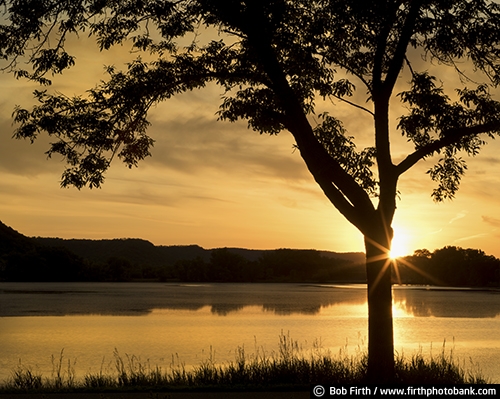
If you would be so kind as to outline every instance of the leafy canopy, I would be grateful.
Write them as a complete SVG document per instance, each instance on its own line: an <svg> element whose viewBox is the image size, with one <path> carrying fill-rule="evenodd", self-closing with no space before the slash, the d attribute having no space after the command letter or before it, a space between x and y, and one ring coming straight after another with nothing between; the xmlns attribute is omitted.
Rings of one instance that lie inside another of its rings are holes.
<svg viewBox="0 0 500 399"><path fill-rule="evenodd" d="M38 104L30 110L19 107L13 113L18 126L14 136L34 140L43 131L54 138L47 155L61 154L69 164L62 176L62 185L100 187L112 159L116 156L131 168L149 154L154 141L147 135L148 111L152 106L177 94L215 82L225 90L217 117L226 121L247 120L249 127L261 133L276 134L287 128L294 136L299 150L309 169L330 200L354 225L362 226L359 214L374 211L370 196L380 196L379 203L393 203L397 178L421 159L440 153L438 161L427 173L438 184L432 195L437 200L454 197L467 164L459 154L476 155L485 142L481 135L492 138L500 132L500 104L491 95L500 83L500 6L491 0L391 0L370 2L354 0L1 0L5 22L0 29L0 55L15 74L49 86L51 77L74 65L75 59L65 45L68 35L91 35L102 51L118 44L129 44L138 55L123 71L111 66L107 68L108 79L81 96L71 98L44 90L34 91ZM365 111L374 118L374 146L358 150L339 119L323 113L316 124L312 125L316 102L321 99L344 102ZM414 144L414 151L398 164L393 164L390 151L389 100L403 70L410 79L407 89L395 96L407 109L407 114L400 117L396 130ZM444 84L426 70L432 61L458 73L464 84L455 92L445 93ZM357 89L367 93L366 103L356 103L353 94ZM470 64L474 69L474 81L460 68ZM24 70L21 60L27 60L33 68Z"/></svg>

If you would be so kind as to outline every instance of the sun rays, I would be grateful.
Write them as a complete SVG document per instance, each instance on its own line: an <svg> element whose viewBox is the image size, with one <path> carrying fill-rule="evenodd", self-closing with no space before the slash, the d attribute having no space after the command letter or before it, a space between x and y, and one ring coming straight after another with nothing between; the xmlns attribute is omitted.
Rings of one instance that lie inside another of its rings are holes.
<svg viewBox="0 0 500 399"><path fill-rule="evenodd" d="M401 284L402 283L400 275L400 267L402 266L407 267L412 270L424 277L429 281L436 285L443 285L443 282L421 269L406 258L401 257L396 259L392 260L393 268L395 274L396 284Z"/></svg>
<svg viewBox="0 0 500 399"><path fill-rule="evenodd" d="M390 248L389 255L390 259L394 260L400 257L405 256L410 254L409 251L408 241L407 236L400 233L395 233L395 235L391 245L391 250Z"/></svg>
<svg viewBox="0 0 500 399"><path fill-rule="evenodd" d="M377 286L384 273L388 268L392 268L392 279L394 284L402 284L402 269L409 269L426 278L426 280L438 285L442 285L442 282L420 268L411 261L410 240L410 235L406 234L405 229L398 226L394 228L394 235L391 244L391 248L385 248L384 246L369 239L368 242L380 250L380 254L369 258L367 258L367 262L385 261L382 268L378 273L373 285L373 289Z"/></svg>

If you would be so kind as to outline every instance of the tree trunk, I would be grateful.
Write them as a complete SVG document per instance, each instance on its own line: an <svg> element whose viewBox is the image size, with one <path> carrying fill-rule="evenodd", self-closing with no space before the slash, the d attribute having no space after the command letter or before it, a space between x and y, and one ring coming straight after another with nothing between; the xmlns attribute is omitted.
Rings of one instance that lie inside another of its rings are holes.
<svg viewBox="0 0 500 399"><path fill-rule="evenodd" d="M394 352L392 306L391 267L391 261L389 257L389 251L392 239L392 228L386 229L382 226L375 229L374 233L369 236L365 236L366 262L368 293L368 376L369 382L390 382L394 380Z"/></svg>

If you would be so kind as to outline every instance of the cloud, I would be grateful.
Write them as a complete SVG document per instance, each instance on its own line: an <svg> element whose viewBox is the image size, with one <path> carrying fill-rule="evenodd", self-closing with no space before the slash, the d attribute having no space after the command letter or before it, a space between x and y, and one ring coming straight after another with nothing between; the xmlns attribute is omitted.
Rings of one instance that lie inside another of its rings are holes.
<svg viewBox="0 0 500 399"><path fill-rule="evenodd" d="M2 88L0 95L0 171L19 176L38 176L44 173L57 173L56 181L59 180L63 167L56 156L48 162L45 153L49 148L50 138L44 134L40 135L32 145L29 140L17 140L12 137L17 126L13 122L12 114L17 104L29 109L36 102L33 98L32 91L41 88L30 81L17 80L10 74L0 74L0 85Z"/></svg>
<svg viewBox="0 0 500 399"><path fill-rule="evenodd" d="M456 221L463 218L467 215L468 211L467 210L463 210L460 212L453 218L449 221L449 224L451 224Z"/></svg>
<svg viewBox="0 0 500 399"><path fill-rule="evenodd" d="M488 216L483 216L485 215L481 216L483 221L484 222L494 227L500 227L500 219L495 218Z"/></svg>
<svg viewBox="0 0 500 399"><path fill-rule="evenodd" d="M50 138L42 136L31 145L29 140L17 140L12 137L14 129L10 121L5 118L0 118L0 171L16 175L31 176L36 176L45 173L49 173L58 172L59 174L63 171L61 163L55 158L47 162L47 157L45 153L49 147Z"/></svg>
<svg viewBox="0 0 500 399"><path fill-rule="evenodd" d="M192 175L203 172L208 169L224 174L284 179L289 180L300 180L309 179L309 174L298 152L294 152L293 145L293 140L290 134L285 131L276 136L261 135L247 128L245 123L233 123L216 121L216 116L196 112L187 119L178 119L175 114L167 120L152 120L153 124L150 130L150 134L156 141L152 153L152 158L146 160L148 164L166 168Z"/></svg>
<svg viewBox="0 0 500 399"><path fill-rule="evenodd" d="M488 236L488 234L484 233L480 233L482 234L478 234L464 237L460 238L454 240L454 243L456 243L473 240L473 239L480 238Z"/></svg>
<svg viewBox="0 0 500 399"><path fill-rule="evenodd" d="M246 122L231 123L217 120L216 112L220 103L220 88L213 86L201 90L185 93L160 104L150 112L149 118L152 123L147 133L156 141L152 151L152 157L146 158L139 166L146 164L154 167L165 168L191 175L200 174L207 170L215 170L221 173L291 180L304 180L310 177L299 153L293 150L293 138L286 130L277 136L261 135L247 128ZM34 102L31 93L32 87L24 85L17 87L10 85L7 93L1 94L0 123L0 170L17 175L35 176L45 172L53 173L58 180L66 165L56 156L48 161L45 154L52 139L45 134L41 134L31 146L29 141L11 139L15 128L12 124L11 114L16 102L28 107ZM111 167L116 168L121 163L117 158ZM1 83L9 83L8 77L4 76ZM88 88L94 84L89 82Z"/></svg>

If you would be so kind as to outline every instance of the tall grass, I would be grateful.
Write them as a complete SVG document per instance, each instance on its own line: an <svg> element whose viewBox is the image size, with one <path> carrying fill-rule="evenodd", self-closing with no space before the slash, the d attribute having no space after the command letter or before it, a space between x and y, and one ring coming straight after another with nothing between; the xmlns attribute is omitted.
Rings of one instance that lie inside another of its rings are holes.
<svg viewBox="0 0 500 399"><path fill-rule="evenodd" d="M51 377L45 377L20 364L13 371L11 377L0 387L0 391L45 391L104 389L195 389L298 389L308 390L311 384L322 383L336 383L353 384L366 382L367 362L366 352L359 350L353 355L349 355L345 349L334 355L316 342L308 353L302 349L297 341L292 340L289 335L282 334L279 339L279 351L268 354L257 348L253 354L248 355L243 347L237 348L234 360L223 364L217 364L212 349L208 358L188 371L177 355L172 357L172 362L168 370L142 362L135 356L128 355L122 356L115 348L114 355L115 373L103 373L104 360L99 372L86 374L82 379L77 379L74 370L75 364L65 360L62 350L58 359L52 357L53 369ZM479 371L466 371L453 357L453 350L447 356L444 345L441 354L425 359L421 352L407 358L401 355L396 357L396 368L397 382L408 384L467 383L487 383Z"/></svg>

